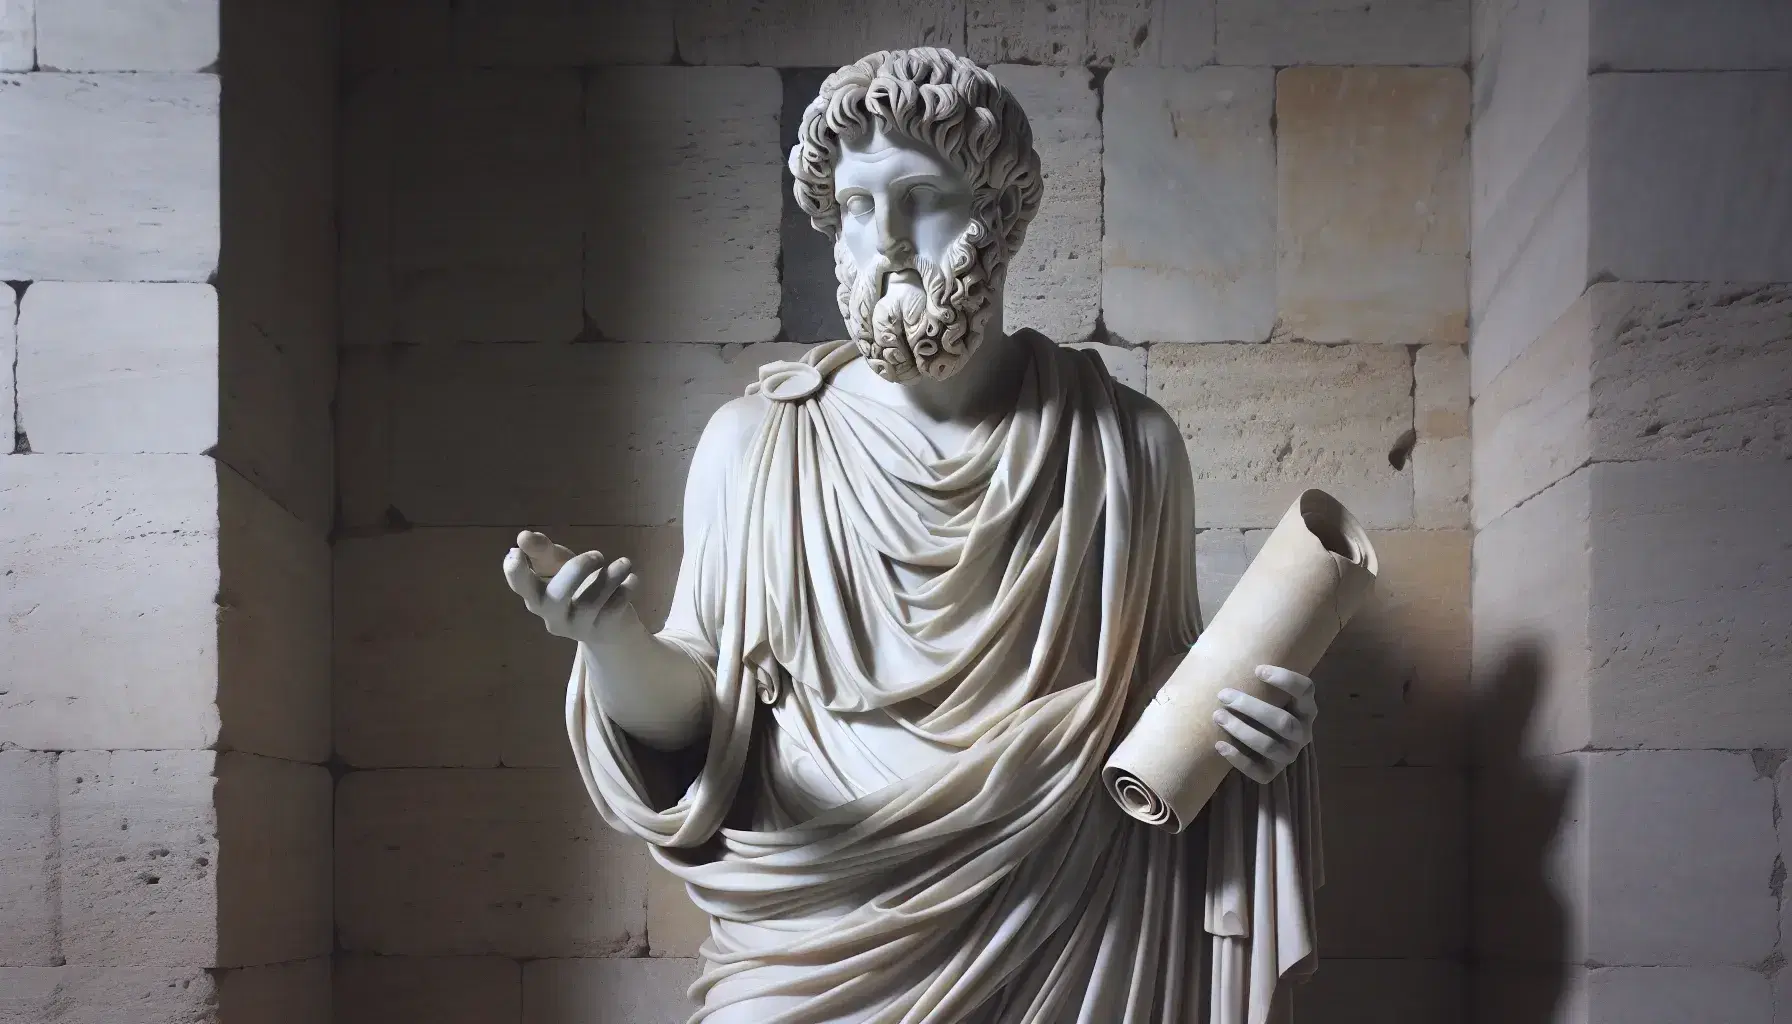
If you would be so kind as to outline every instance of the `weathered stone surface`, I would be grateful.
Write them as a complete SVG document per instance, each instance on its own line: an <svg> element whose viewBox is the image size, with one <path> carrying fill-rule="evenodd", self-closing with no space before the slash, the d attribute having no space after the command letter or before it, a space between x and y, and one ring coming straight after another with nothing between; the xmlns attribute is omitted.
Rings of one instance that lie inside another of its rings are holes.
<svg viewBox="0 0 1792 1024"><path fill-rule="evenodd" d="M1140 347L1125 347L1102 343L1088 342L1084 343L1072 343L1067 347L1097 352L1108 371L1117 381L1144 395L1146 389L1146 371L1147 349Z"/></svg>
<svg viewBox="0 0 1792 1024"><path fill-rule="evenodd" d="M1405 350L1386 346L1327 346L1287 343L1267 345L1156 345L1148 355L1149 394L1172 413L1187 443L1194 474L1197 524L1201 526L1273 526L1305 487L1330 490L1370 528L1408 527L1413 520L1411 468L1395 470L1389 455L1412 425L1412 369Z"/></svg>
<svg viewBox="0 0 1792 1024"><path fill-rule="evenodd" d="M36 15L37 64L46 71L144 71L197 72L215 65L219 55L219 0L38 0Z"/></svg>
<svg viewBox="0 0 1792 1024"><path fill-rule="evenodd" d="M1354 5L1318 0L1217 0L1217 59L1221 64L1268 66L1307 64L1369 64L1461 66L1469 59L1469 5L1466 0L1379 0Z"/></svg>
<svg viewBox="0 0 1792 1024"><path fill-rule="evenodd" d="M1779 0L1730 0L1716 5L1685 0L1590 0L1591 68L1604 71L1708 71L1792 69L1792 9Z"/></svg>
<svg viewBox="0 0 1792 1024"><path fill-rule="evenodd" d="M38 73L0 77L0 140L29 140L0 146L0 280L131 280L204 281L216 270L219 247L219 80L213 75L155 73L92 75Z"/></svg>
<svg viewBox="0 0 1792 1024"><path fill-rule="evenodd" d="M727 0L678 0L675 16L679 56L691 64L837 68L879 50L921 46L938 46L964 52L965 0L856 0L820 5L807 0L777 0L745 7Z"/></svg>
<svg viewBox="0 0 1792 1024"><path fill-rule="evenodd" d="M1127 65L1194 68L1210 63L1213 56L1214 0L1065 0L1048 4L1029 3L1024 0L969 0L965 55L982 63L1014 62L1036 65L1106 66Z"/></svg>
<svg viewBox="0 0 1792 1024"><path fill-rule="evenodd" d="M1778 170L1792 163L1792 134L1781 129L1792 120L1792 72L1688 73L1670 74L1599 74L1590 80L1592 110L1589 175L1593 228L1588 256L1593 278L1644 281L1792 281L1792 234L1783 229L1792 219L1792 183Z"/></svg>
<svg viewBox="0 0 1792 1024"><path fill-rule="evenodd" d="M1089 19L1088 0L1067 0L1057 3L1028 3L1023 0L966 0L967 14L965 56L984 64L1011 62L1035 65L1081 65L1089 56Z"/></svg>
<svg viewBox="0 0 1792 1024"><path fill-rule="evenodd" d="M219 1024L332 1024L332 973L330 956L321 956L304 960L219 971L217 983Z"/></svg>
<svg viewBox="0 0 1792 1024"><path fill-rule="evenodd" d="M638 3L627 0L511 0L505 3L454 4L452 31L455 61L475 66L520 66L545 67L672 63L675 54L672 3Z"/></svg>
<svg viewBox="0 0 1792 1024"><path fill-rule="evenodd" d="M1405 343L1466 342L1468 253L1467 136L1470 97L1468 77L1457 68L1288 68L1278 73L1276 89L1278 209L1277 334L1305 340Z"/></svg>
<svg viewBox="0 0 1792 1024"><path fill-rule="evenodd" d="M217 683L217 470L212 460L199 456L32 456L0 458L0 563L8 566L1 595L13 642L0 653L0 675L9 683L0 701L0 742L38 749L204 748L218 740Z"/></svg>
<svg viewBox="0 0 1792 1024"><path fill-rule="evenodd" d="M0 752L0 966L55 966L61 959L56 883L57 833L56 753L10 750Z"/></svg>
<svg viewBox="0 0 1792 1024"><path fill-rule="evenodd" d="M647 919L649 955L656 957L697 957L701 945L710 937L710 918L691 901L683 881L655 862L651 862L647 898Z"/></svg>
<svg viewBox="0 0 1792 1024"><path fill-rule="evenodd" d="M11 284L0 283L0 455L11 453L17 440L7 435L8 426L16 423L16 390L15 369L17 350L16 328L17 322L17 296Z"/></svg>
<svg viewBox="0 0 1792 1024"><path fill-rule="evenodd" d="M1589 339L1593 331L1593 291L1574 303L1551 328L1514 358L1498 376L1484 383L1472 409L1472 509L1475 525L1483 529L1509 511L1585 464L1591 453L1587 424L1591 403Z"/></svg>
<svg viewBox="0 0 1792 1024"><path fill-rule="evenodd" d="M667 67L602 69L590 81L585 133L592 174L604 187L584 190L592 212L586 235L585 310L596 329L608 339L634 341L730 342L768 341L777 335L780 292L777 262L783 156L778 147L782 84L772 69Z"/></svg>
<svg viewBox="0 0 1792 1024"><path fill-rule="evenodd" d="M1311 980L1293 988L1293 1024L1460 1024L1463 1020L1463 992L1466 975L1460 963L1445 959L1326 959L1321 960Z"/></svg>
<svg viewBox="0 0 1792 1024"><path fill-rule="evenodd" d="M1485 757L1470 773L1472 947L1477 958L1475 1002L1512 1009L1559 993L1561 980L1547 973L1586 959L1584 912L1590 812L1582 753L1519 758L1514 736L1501 749L1480 751ZM1488 1024L1540 1018L1509 1013L1477 1017ZM1487 704L1477 704L1477 715L1489 710ZM1494 965L1519 968L1506 974Z"/></svg>
<svg viewBox="0 0 1792 1024"><path fill-rule="evenodd" d="M65 283L46 280L29 288L19 308L19 415L35 453L201 453L218 443L218 298L213 286L202 284Z"/></svg>
<svg viewBox="0 0 1792 1024"><path fill-rule="evenodd" d="M361 0L341 6L341 47L343 68L352 73L378 69L411 68L443 65L449 60L453 4L448 0Z"/></svg>
<svg viewBox="0 0 1792 1024"><path fill-rule="evenodd" d="M340 782L336 805L336 926L342 947L348 951L393 954L496 954L520 957L565 956L638 956L646 951L647 855L640 841L615 833L602 823L577 777L563 770L506 769L498 770L406 770L351 773Z"/></svg>
<svg viewBox="0 0 1792 1024"><path fill-rule="evenodd" d="M695 1011L695 1005L688 1000L684 992L702 970L697 959L639 958L631 959L552 959L532 961L524 965L523 1024L626 1024L637 1021L680 1020Z"/></svg>
<svg viewBox="0 0 1792 1024"><path fill-rule="evenodd" d="M427 1021L433 1024L519 1024L522 998L522 969L516 961L499 957L408 957L345 955L337 958L334 982L336 1024L393 1024L400 1021Z"/></svg>
<svg viewBox="0 0 1792 1024"><path fill-rule="evenodd" d="M808 215L797 205L793 192L794 180L787 168L781 170L780 259L781 303L779 313L782 336L788 340L808 343L847 337L847 333L838 306L832 242L828 235L815 229ZM780 154L787 154L797 141L802 116L832 68L794 68L780 71L783 93L780 121Z"/></svg>
<svg viewBox="0 0 1792 1024"><path fill-rule="evenodd" d="M1608 967L1587 971L1587 1020L1596 1024L1677 1024L1684 1021L1723 1021L1727 1024L1769 1024L1784 1017L1776 1017L1771 982L1763 972L1747 967Z"/></svg>
<svg viewBox="0 0 1792 1024"><path fill-rule="evenodd" d="M1418 526L1430 528L1463 528L1470 524L1470 508L1472 447L1469 429L1470 406L1468 356L1460 346L1432 345L1419 349L1414 360L1416 445L1413 452L1415 517Z"/></svg>
<svg viewBox="0 0 1792 1024"><path fill-rule="evenodd" d="M335 749L344 762L357 767L564 765L571 763L564 722L564 687L574 645L548 635L505 584L498 567L515 540L516 531L503 528L425 528L405 532L337 541L335 577ZM613 557L630 556L643 582L637 607L651 629L662 624L679 568L680 537L678 527L544 528L549 535L576 550L600 550Z"/></svg>
<svg viewBox="0 0 1792 1024"><path fill-rule="evenodd" d="M1012 256L1006 280L1004 328L1031 327L1062 343L1080 341L1092 334L1101 308L1102 131L1098 111L1100 102L1088 70L1002 65L992 69L1000 81L1013 92L1028 115L1041 159L1045 197L1020 249Z"/></svg>
<svg viewBox="0 0 1792 1024"><path fill-rule="evenodd" d="M782 343L752 346L625 344L424 347L346 354L339 398L341 443L349 449L340 471L346 524L373 525L395 507L402 520L418 525L529 523L663 525L679 517L689 455L712 411L742 393L764 362L797 357L804 347ZM518 446L515 437L562 438L562 443ZM502 433L490 430L493 421L508 424Z"/></svg>
<svg viewBox="0 0 1792 1024"><path fill-rule="evenodd" d="M35 20L35 0L14 0L0 11L0 71L29 71L34 68L36 43Z"/></svg>
<svg viewBox="0 0 1792 1024"><path fill-rule="evenodd" d="M196 1024L216 1019L217 991L213 975L201 968L185 967L30 967L26 968L0 968L0 1020L10 1024L140 1024Z"/></svg>
<svg viewBox="0 0 1792 1024"><path fill-rule="evenodd" d="M1322 784L1328 822L1350 822L1349 828L1334 824L1325 834L1326 883L1317 896L1317 926L1322 957L1453 957L1464 947L1466 920L1466 804L1462 775L1450 768L1350 768L1327 769Z"/></svg>
<svg viewBox="0 0 1792 1024"><path fill-rule="evenodd" d="M325 767L233 752L217 757L215 800L220 861L217 873L217 963L225 966L245 966L329 956L332 948L331 775Z"/></svg>
<svg viewBox="0 0 1792 1024"><path fill-rule="evenodd" d="M1260 341L1268 338L1275 315L1275 155L1271 129L1274 77L1269 69L1210 67L1191 72L1134 68L1115 69L1104 84L1104 218L1102 303L1108 329L1129 341Z"/></svg>

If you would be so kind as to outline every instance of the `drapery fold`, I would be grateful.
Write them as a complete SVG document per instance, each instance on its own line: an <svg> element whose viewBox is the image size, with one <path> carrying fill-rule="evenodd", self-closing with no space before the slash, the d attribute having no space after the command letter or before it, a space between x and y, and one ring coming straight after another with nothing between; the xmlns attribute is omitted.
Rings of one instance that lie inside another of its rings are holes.
<svg viewBox="0 0 1792 1024"><path fill-rule="evenodd" d="M896 411L830 382L858 353L849 343L825 343L804 355L813 389L782 383L800 374L772 365L748 405L760 424L735 450L699 448L687 497L684 564L663 639L684 649L713 681L714 709L697 776L678 796L665 792L666 758L635 744L601 713L579 656L568 687L567 724L579 769L604 820L647 841L713 920L693 1022L899 1022L1263 1024L1276 1012L1280 979L1310 968L1312 893L1321 880L1316 794L1310 753L1265 787L1232 776L1196 828L1175 837L1125 818L1104 794L1098 772L1117 735L1197 635L1192 488L1180 437L1160 409L1112 381L1097 357L1021 332L1030 359L1011 412L978 425L959 452L939 452Z"/></svg>

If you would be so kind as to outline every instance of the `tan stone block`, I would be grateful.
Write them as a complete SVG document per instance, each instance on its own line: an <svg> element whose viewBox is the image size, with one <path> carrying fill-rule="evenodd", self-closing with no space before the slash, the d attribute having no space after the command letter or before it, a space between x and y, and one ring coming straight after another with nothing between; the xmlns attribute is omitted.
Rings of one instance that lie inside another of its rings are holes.
<svg viewBox="0 0 1792 1024"><path fill-rule="evenodd" d="M697 957L702 944L710 938L710 917L692 901L684 882L656 861L651 861L647 895L647 928L649 955L656 957Z"/></svg>
<svg viewBox="0 0 1792 1024"><path fill-rule="evenodd" d="M1327 959L1321 960L1310 982L1293 987L1293 1024L1462 1024L1466 975L1461 963L1446 959Z"/></svg>
<svg viewBox="0 0 1792 1024"><path fill-rule="evenodd" d="M220 49L218 0L45 0L37 4L37 65L46 70L73 71L200 71L217 64Z"/></svg>
<svg viewBox="0 0 1792 1024"><path fill-rule="evenodd" d="M1487 529L1496 519L1585 464L1591 453L1586 421L1590 413L1590 354L1588 348L1593 313L1590 295L1576 302L1550 329L1520 354L1481 391L1472 409L1472 509L1476 527Z"/></svg>
<svg viewBox="0 0 1792 1024"><path fill-rule="evenodd" d="M805 0L774 0L747 8L728 0L684 0L675 7L678 54L691 64L837 68L880 50L936 45L964 53L965 0L848 0L821 8Z"/></svg>
<svg viewBox="0 0 1792 1024"><path fill-rule="evenodd" d="M1141 394L1146 392L1146 370L1147 350L1142 347L1126 347L1102 343L1089 342L1085 343L1072 343L1068 347L1097 352L1109 373L1115 380Z"/></svg>
<svg viewBox="0 0 1792 1024"><path fill-rule="evenodd" d="M522 999L522 968L516 961L499 957L408 957L345 955L337 957L334 981L336 1024L389 1024L406 1021L426 1021L432 1024L519 1024Z"/></svg>
<svg viewBox="0 0 1792 1024"><path fill-rule="evenodd" d="M700 961L694 959L636 958L632 959L554 959L533 961L524 965L524 1024L630 1024L634 1022L682 1020L697 1009L684 993L701 972Z"/></svg>
<svg viewBox="0 0 1792 1024"><path fill-rule="evenodd" d="M1299 67L1281 70L1276 81L1278 202L1277 335L1324 342L1459 343L1467 340L1468 207L1467 152L1469 81L1460 69Z"/></svg>
<svg viewBox="0 0 1792 1024"><path fill-rule="evenodd" d="M603 68L589 83L589 95L606 99L587 105L584 136L593 179L604 185L584 192L592 212L586 227L585 310L596 330L609 340L665 342L762 342L777 336L780 289L777 272L784 158L779 144L780 78L772 68Z"/></svg>
<svg viewBox="0 0 1792 1024"><path fill-rule="evenodd" d="M635 957L646 952L647 854L639 840L615 833L602 823L577 777L560 769L506 769L498 770L401 770L351 773L340 782L336 805L336 924L342 948L356 952L428 954L495 954L522 957L582 955Z"/></svg>
<svg viewBox="0 0 1792 1024"><path fill-rule="evenodd" d="M305 960L220 971L217 979L218 999L217 1021L221 1024L332 1024L331 960L326 956Z"/></svg>
<svg viewBox="0 0 1792 1024"><path fill-rule="evenodd" d="M1469 432L1470 403L1468 358L1461 346L1430 345L1419 348L1414 361L1415 386L1414 390L1416 442L1413 453L1416 523L1425 528L1461 528L1469 526L1472 447Z"/></svg>
<svg viewBox="0 0 1792 1024"><path fill-rule="evenodd" d="M1061 343L1081 341L1093 333L1101 306L1101 243L1102 141L1098 95L1087 69L1001 65L990 69L1015 95L1027 113L1040 156L1046 196L1021 248L1011 257L1005 289L1004 328L1032 327Z"/></svg>
<svg viewBox="0 0 1792 1024"><path fill-rule="evenodd" d="M0 752L0 966L53 966L61 962L56 876L57 822L56 753L9 750Z"/></svg>
<svg viewBox="0 0 1792 1024"><path fill-rule="evenodd" d="M667 64L675 62L673 3L638 3L627 0L521 0L500 4L473 4L454 7L453 32L454 60L473 66L561 67L630 64Z"/></svg>
<svg viewBox="0 0 1792 1024"><path fill-rule="evenodd" d="M208 1024L216 1019L217 988L213 975L204 969L188 967L30 967L26 968L0 968L0 1022L7 1024L194 1024Z"/></svg>
<svg viewBox="0 0 1792 1024"><path fill-rule="evenodd" d="M1463 777L1455 770L1443 768L1366 768L1324 767L1321 787L1325 810L1326 883L1317 896L1317 929L1323 957L1444 958L1459 956L1466 943L1466 806Z"/></svg>
<svg viewBox="0 0 1792 1024"><path fill-rule="evenodd" d="M84 283L44 281L30 287L19 307L18 411L34 452L109 454L138 453L201 453L218 444L218 297L213 287L205 284Z"/></svg>
<svg viewBox="0 0 1792 1024"><path fill-rule="evenodd" d="M0 675L9 682L0 702L0 741L35 749L202 748L217 742L220 724L217 708L217 467L203 456L77 456L33 455L0 459L0 490L8 514L0 518L0 563L9 566L0 595L12 631Z"/></svg>
<svg viewBox="0 0 1792 1024"><path fill-rule="evenodd" d="M1186 440L1194 474L1198 526L1274 526L1303 489L1317 486L1335 494L1370 528L1398 528L1412 523L1412 481L1410 469L1395 469L1390 456L1412 424L1412 367L1405 351L1393 346L1265 345L1156 345L1148 353L1149 394L1172 414Z"/></svg>
<svg viewBox="0 0 1792 1024"><path fill-rule="evenodd" d="M340 540L336 546L335 599L335 743L339 757L358 767L563 765L571 762L564 721L564 693L574 645L549 635L505 584L499 568L517 533L503 528L425 528L406 532ZM679 568L679 528L545 528L547 534L577 550L600 550L613 557L630 556L643 583L637 607L650 629L662 625Z"/></svg>
<svg viewBox="0 0 1792 1024"><path fill-rule="evenodd" d="M1217 59L1224 64L1266 65L1327 64L1437 65L1460 66L1468 60L1470 39L1467 5L1459 0L1394 0L1369 4L1339 4L1322 0L1218 0Z"/></svg>

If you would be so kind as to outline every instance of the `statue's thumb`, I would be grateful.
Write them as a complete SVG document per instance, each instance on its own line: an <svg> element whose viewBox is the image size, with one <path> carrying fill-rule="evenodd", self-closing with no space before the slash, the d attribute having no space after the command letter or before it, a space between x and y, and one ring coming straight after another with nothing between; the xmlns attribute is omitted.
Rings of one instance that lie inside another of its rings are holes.
<svg viewBox="0 0 1792 1024"><path fill-rule="evenodd" d="M575 555L570 549L552 542L546 535L532 531L524 531L518 535L517 544L527 560L533 573L541 578L550 579Z"/></svg>

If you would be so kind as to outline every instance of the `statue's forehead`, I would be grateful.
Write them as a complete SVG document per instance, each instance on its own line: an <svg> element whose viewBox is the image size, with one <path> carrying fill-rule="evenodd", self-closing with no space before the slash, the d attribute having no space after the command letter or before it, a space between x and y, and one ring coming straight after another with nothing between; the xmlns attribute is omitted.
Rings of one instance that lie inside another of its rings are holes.
<svg viewBox="0 0 1792 1024"><path fill-rule="evenodd" d="M843 154L835 169L836 181L858 177L931 172L957 179L962 177L956 168L931 145L898 132L879 129L849 140L843 140Z"/></svg>

